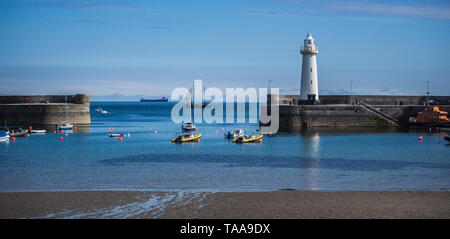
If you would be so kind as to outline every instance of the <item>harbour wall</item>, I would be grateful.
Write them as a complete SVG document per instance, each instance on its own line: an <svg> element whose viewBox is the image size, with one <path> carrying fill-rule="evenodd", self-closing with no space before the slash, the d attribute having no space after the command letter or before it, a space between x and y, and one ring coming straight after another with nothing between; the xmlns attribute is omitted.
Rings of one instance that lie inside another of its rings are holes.
<svg viewBox="0 0 450 239"><path fill-rule="evenodd" d="M0 96L0 127L6 126L16 126L53 125L57 125L67 121L79 125L88 125L91 123L90 114L90 103L89 96L84 94L78 94L76 95L67 95L67 105L66 103L66 95L45 95L23 96Z"/></svg>
<svg viewBox="0 0 450 239"><path fill-rule="evenodd" d="M280 126L279 131L284 132L299 131L305 128L314 127L408 127L409 117L414 117L426 108L426 96L408 96L354 95L329 95L320 96L320 103L312 104L300 104L298 95L279 95L279 112ZM450 96L430 96L429 99L435 105L440 106L440 109L445 111L450 112ZM393 119L394 122L379 116L378 111ZM269 94L267 103L271 104L271 98ZM376 111L369 109L367 105Z"/></svg>

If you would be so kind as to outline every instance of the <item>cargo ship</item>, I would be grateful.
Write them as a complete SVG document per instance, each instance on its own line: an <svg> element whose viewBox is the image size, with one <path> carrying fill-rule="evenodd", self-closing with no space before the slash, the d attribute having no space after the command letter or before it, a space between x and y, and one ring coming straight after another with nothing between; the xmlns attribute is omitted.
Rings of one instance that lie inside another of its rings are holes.
<svg viewBox="0 0 450 239"><path fill-rule="evenodd" d="M140 99L140 102L167 102L168 100L168 98L164 97L155 99L151 99L147 97L144 97Z"/></svg>

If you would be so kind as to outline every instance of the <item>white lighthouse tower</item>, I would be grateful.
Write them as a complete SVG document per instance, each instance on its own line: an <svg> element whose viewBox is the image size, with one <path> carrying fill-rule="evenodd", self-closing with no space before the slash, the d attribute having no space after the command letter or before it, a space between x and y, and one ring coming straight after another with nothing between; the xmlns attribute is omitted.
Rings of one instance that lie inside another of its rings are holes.
<svg viewBox="0 0 450 239"><path fill-rule="evenodd" d="M300 49L300 53L303 55L302 66L301 85L300 92L301 90L300 96L300 100L311 100L319 102L318 88L318 84L317 65L316 56L318 53L318 48L314 44L314 40L311 34L309 32L307 36L304 40L304 46Z"/></svg>

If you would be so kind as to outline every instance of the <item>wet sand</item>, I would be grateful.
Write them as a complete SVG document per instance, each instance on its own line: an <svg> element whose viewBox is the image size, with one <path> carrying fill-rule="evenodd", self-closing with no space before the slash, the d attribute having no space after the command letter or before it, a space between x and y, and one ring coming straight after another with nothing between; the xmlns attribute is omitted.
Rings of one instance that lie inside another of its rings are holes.
<svg viewBox="0 0 450 239"><path fill-rule="evenodd" d="M59 192L34 192L0 193L0 218L182 218L258 218L262 219L283 218L446 218L450 218L450 191L349 191L327 192L282 190L270 192L222 192L218 193L198 192L164 192L142 191L81 191Z"/></svg>

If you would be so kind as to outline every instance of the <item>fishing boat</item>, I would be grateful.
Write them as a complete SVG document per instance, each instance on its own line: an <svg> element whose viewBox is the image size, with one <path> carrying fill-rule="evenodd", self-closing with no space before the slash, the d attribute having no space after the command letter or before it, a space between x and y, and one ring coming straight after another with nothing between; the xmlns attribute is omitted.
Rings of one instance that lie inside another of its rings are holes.
<svg viewBox="0 0 450 239"><path fill-rule="evenodd" d="M176 137L171 140L171 142L176 143L181 143L196 142L200 142L200 139L202 135L201 133L193 134L194 133L190 134L180 134L176 136Z"/></svg>
<svg viewBox="0 0 450 239"><path fill-rule="evenodd" d="M234 143L238 143L242 144L243 143L261 143L262 141L263 135L261 134L259 135L253 135L249 137L247 135L241 136L237 138L232 141Z"/></svg>
<svg viewBox="0 0 450 239"><path fill-rule="evenodd" d="M5 142L9 141L10 136L9 135L7 132L8 131L2 130L0 130L0 142Z"/></svg>
<svg viewBox="0 0 450 239"><path fill-rule="evenodd" d="M104 110L100 107L98 107L95 111L97 113L106 114L109 113L105 110Z"/></svg>
<svg viewBox="0 0 450 239"><path fill-rule="evenodd" d="M142 97L140 100L140 102L167 102L168 100L168 98L164 97L155 99L151 99L147 97Z"/></svg>
<svg viewBox="0 0 450 239"><path fill-rule="evenodd" d="M234 129L233 131L229 131L225 133L225 138L229 139L233 138L234 139L245 135L245 134L244 130L240 129Z"/></svg>
<svg viewBox="0 0 450 239"><path fill-rule="evenodd" d="M182 131L198 131L198 130L194 124L192 123L184 123L186 124L182 125Z"/></svg>

